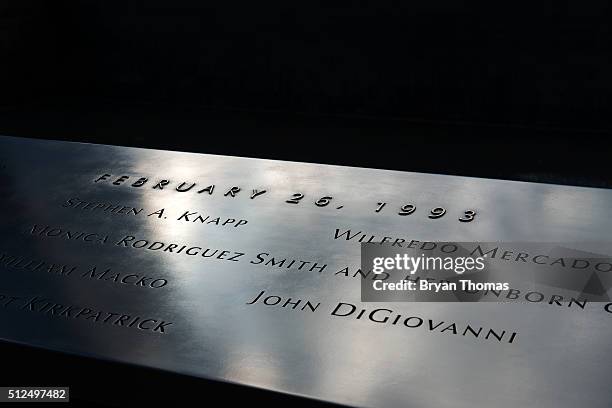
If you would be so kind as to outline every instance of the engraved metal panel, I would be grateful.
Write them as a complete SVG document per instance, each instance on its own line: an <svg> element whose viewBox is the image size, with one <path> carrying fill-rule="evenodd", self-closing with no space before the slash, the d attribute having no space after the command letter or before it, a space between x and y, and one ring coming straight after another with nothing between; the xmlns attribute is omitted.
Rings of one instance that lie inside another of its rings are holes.
<svg viewBox="0 0 612 408"><path fill-rule="evenodd" d="M607 373L611 367L612 309L605 303L589 303L585 307L527 302L505 303L360 303L360 240L478 241L489 242L590 242L608 254L611 222L612 191L584 188L163 151L2 137L0 141L0 213L2 217L0 243L0 337L4 340L242 384L357 406L471 407L475 406L610 407L612 400ZM502 339L462 334L466 326L505 333ZM369 317L376 308L388 308L389 321ZM410 316L411 326L401 323Z"/></svg>

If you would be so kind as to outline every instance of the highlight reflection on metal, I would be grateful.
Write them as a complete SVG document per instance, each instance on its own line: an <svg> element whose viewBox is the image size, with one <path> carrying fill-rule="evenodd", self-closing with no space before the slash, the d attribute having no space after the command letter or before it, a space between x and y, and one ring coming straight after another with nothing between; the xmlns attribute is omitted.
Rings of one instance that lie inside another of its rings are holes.
<svg viewBox="0 0 612 408"><path fill-rule="evenodd" d="M0 208L2 219L0 242L0 339L312 397L349 405L372 406L459 407L488 406L611 407L608 370L612 365L612 309L603 303L561 307L548 302L484 303L360 303L360 236L427 241L590 242L588 250L606 252L611 229L612 191L605 190L228 157L0 137Z"/></svg>

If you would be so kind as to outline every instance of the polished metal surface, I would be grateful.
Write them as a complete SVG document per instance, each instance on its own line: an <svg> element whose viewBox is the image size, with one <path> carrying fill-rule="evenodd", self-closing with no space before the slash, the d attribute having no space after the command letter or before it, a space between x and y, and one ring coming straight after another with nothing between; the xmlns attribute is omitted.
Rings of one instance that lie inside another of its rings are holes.
<svg viewBox="0 0 612 408"><path fill-rule="evenodd" d="M589 303L584 307L546 302L486 303L360 303L360 237L388 240L587 243L608 252L612 223L612 191L595 189L196 154L3 137L0 141L0 276L0 337L4 340L280 391L349 405L415 407L610 407L609 370L612 365L612 309L605 303ZM484 330L479 336L465 332L466 325ZM503 338L485 335L492 330Z"/></svg>

